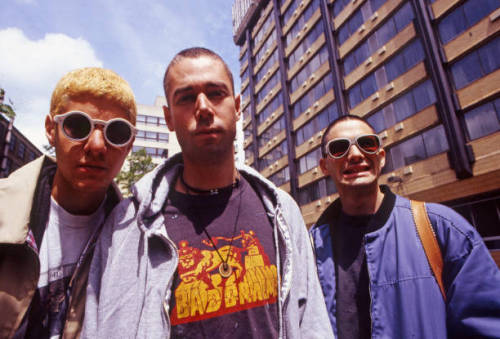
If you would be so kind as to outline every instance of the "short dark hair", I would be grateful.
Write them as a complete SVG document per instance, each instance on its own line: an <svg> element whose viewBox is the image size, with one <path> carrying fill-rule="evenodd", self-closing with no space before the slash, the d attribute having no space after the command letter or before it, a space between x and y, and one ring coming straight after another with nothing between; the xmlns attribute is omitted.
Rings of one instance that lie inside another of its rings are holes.
<svg viewBox="0 0 500 339"><path fill-rule="evenodd" d="M228 76L230 80L231 84L231 89L234 96L234 81L232 73L226 63L220 55L209 49L202 47L193 47L182 50L175 55L168 65L165 72L163 82L164 89L166 98L168 103L168 87L167 78L170 71L173 66L178 63L184 58L197 58L203 56L209 57L219 61L223 64L224 69Z"/></svg>
<svg viewBox="0 0 500 339"><path fill-rule="evenodd" d="M325 149L326 143L327 142L326 138L331 129L336 125L341 122L347 120L357 120L362 122L369 126L370 128L373 132L375 135L375 130L371 124L362 118L358 116L350 114L349 114L338 117L334 120L326 127L325 131L322 136L321 143L321 153L323 158L327 158L327 154Z"/></svg>

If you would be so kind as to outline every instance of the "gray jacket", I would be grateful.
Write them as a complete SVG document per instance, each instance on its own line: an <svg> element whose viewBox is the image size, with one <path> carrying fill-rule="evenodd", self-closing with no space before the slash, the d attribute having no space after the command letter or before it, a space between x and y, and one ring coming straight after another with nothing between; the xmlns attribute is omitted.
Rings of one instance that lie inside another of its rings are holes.
<svg viewBox="0 0 500 339"><path fill-rule="evenodd" d="M182 154L177 154L146 175L134 186L134 198L126 200L119 204L107 220L96 248L89 276L87 291L87 300L82 338L166 338L170 337L169 302L172 282L178 263L177 247L169 237L164 226L162 210L178 166L182 163ZM319 283L311 245L299 208L290 196L275 186L250 167L242 167L240 171L261 198L269 216L273 221L278 272L283 272L278 278L279 289L278 300L280 338L334 338ZM284 246L284 257L280 257L279 246Z"/></svg>

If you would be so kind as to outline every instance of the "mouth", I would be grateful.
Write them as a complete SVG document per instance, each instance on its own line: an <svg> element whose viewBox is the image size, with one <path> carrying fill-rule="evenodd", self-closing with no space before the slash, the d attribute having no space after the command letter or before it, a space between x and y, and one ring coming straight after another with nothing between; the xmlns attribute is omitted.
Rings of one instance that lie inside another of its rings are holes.
<svg viewBox="0 0 500 339"><path fill-rule="evenodd" d="M218 134L223 132L224 131L220 128L214 127L210 128L206 128L206 127L204 128L200 128L195 131L195 135L201 135L214 134Z"/></svg>
<svg viewBox="0 0 500 339"><path fill-rule="evenodd" d="M78 165L78 168L82 170L89 171L105 171L107 168L105 166L97 164L85 163L86 164L82 164Z"/></svg>
<svg viewBox="0 0 500 339"><path fill-rule="evenodd" d="M361 173L366 172L370 170L370 166L366 165L354 165L356 166L351 166L346 169L342 172L343 175L348 176L355 176Z"/></svg>

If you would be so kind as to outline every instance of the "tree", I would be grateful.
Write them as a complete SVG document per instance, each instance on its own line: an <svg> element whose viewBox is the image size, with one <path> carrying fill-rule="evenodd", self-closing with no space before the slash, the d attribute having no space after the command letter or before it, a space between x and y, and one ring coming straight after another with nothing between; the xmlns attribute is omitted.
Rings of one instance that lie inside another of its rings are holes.
<svg viewBox="0 0 500 339"><path fill-rule="evenodd" d="M4 113L9 119L13 120L16 114L11 105L5 104L3 103L5 95L5 90L2 88L0 88L0 112Z"/></svg>
<svg viewBox="0 0 500 339"><path fill-rule="evenodd" d="M121 189L125 191L123 195L130 195L132 185L137 181L145 174L153 169L155 165L152 160L151 156L146 153L145 149L142 149L136 152L132 152L126 159L126 165L122 169L117 176L115 180L118 185Z"/></svg>

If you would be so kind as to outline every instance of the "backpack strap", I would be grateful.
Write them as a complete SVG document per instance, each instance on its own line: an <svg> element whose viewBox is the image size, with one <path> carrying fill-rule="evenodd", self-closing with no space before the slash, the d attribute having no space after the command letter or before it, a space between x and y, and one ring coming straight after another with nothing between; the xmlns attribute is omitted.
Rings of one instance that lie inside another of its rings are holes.
<svg viewBox="0 0 500 339"><path fill-rule="evenodd" d="M446 302L446 295L442 279L443 265L443 258L433 229L426 211L424 202L418 201L410 200L411 208L416 228L425 252L429 264L439 287L445 302Z"/></svg>

